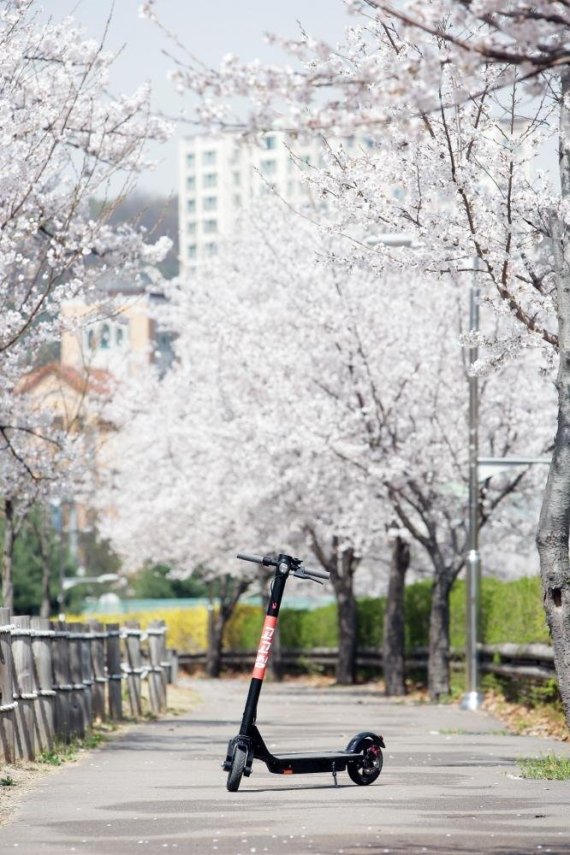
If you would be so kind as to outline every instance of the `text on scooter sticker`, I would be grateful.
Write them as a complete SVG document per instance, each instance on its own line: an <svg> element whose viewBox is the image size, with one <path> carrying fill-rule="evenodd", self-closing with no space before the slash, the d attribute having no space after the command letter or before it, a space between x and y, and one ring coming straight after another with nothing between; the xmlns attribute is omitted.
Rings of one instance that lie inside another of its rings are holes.
<svg viewBox="0 0 570 855"><path fill-rule="evenodd" d="M252 676L258 679L264 679L265 671L267 665L277 623L277 618L273 616L266 616L264 623Z"/></svg>

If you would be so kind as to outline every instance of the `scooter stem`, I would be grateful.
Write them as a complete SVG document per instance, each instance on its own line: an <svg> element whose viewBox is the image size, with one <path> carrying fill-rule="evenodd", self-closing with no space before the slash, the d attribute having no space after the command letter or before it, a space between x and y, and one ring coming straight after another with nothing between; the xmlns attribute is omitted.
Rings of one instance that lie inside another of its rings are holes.
<svg viewBox="0 0 570 855"><path fill-rule="evenodd" d="M251 729L255 724L257 713L257 705L270 654L272 643L277 629L278 617L285 586L290 569L290 565L285 556L280 556L278 566L276 570L270 593L270 597L263 626L242 721L240 729L240 735L251 736Z"/></svg>

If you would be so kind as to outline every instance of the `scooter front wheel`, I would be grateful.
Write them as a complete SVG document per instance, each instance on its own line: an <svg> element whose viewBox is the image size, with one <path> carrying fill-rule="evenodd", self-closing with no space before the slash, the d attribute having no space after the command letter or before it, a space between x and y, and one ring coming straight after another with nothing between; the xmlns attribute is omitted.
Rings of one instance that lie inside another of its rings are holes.
<svg viewBox="0 0 570 855"><path fill-rule="evenodd" d="M236 792L239 788L245 767L247 758L247 750L242 746L237 743L234 747L230 769L227 780L227 790L231 792Z"/></svg>
<svg viewBox="0 0 570 855"><path fill-rule="evenodd" d="M353 782L359 785L368 785L375 781L381 773L383 765L382 744L381 739L373 734L359 734L351 740L346 750L351 753L361 753L361 757L358 760L348 763L347 770L349 776Z"/></svg>

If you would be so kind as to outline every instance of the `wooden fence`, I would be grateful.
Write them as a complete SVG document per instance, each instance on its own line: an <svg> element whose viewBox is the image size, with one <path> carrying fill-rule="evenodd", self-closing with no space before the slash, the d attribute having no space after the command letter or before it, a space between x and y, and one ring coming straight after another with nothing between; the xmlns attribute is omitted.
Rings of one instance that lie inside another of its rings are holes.
<svg viewBox="0 0 570 855"><path fill-rule="evenodd" d="M555 678L554 660L552 648L545 644L518 645L514 644L480 645L479 650L480 665L482 673L493 673L506 678L543 682ZM283 649L280 653L280 661L285 671L297 672L318 669L328 673L334 673L338 656L337 648L314 648L305 650ZM252 667L255 657L255 650L224 651L222 658L223 667L228 669L247 670ZM383 665L381 650L374 648L360 648L357 655L357 666L381 677ZM415 648L406 658L405 665L408 672L427 670L428 648ZM179 664L189 670L206 665L206 652L178 654ZM464 667L462 651L451 650L451 667L457 671Z"/></svg>
<svg viewBox="0 0 570 855"><path fill-rule="evenodd" d="M142 714L142 685L145 680L148 685L148 701L151 713L158 714L166 709L167 683L176 681L177 662L175 652L166 650L164 621L156 621L143 631L138 624L69 623L25 616L11 616L8 609L0 608L0 758L9 763L19 758L33 759L39 754L52 750L56 741L68 743L73 737L83 737L95 720L119 721L124 717L122 686L126 685L127 714L135 718Z"/></svg>

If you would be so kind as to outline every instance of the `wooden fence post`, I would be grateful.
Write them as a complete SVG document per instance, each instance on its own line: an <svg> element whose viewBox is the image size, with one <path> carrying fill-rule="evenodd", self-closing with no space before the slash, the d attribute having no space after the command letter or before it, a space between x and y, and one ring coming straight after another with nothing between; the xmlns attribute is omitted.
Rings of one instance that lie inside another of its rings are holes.
<svg viewBox="0 0 570 855"><path fill-rule="evenodd" d="M84 687L84 702L85 724L88 728L92 725L93 719L93 676L92 655L91 648L93 640L93 636L90 628L87 624L82 624L82 630L79 634L82 682Z"/></svg>
<svg viewBox="0 0 570 855"><path fill-rule="evenodd" d="M65 743L69 743L71 736L71 698L73 687L71 681L71 677L69 657L69 633L63 620L49 624L54 631L54 641L52 651L53 682L56 692L55 715L55 731L56 737Z"/></svg>
<svg viewBox="0 0 570 855"><path fill-rule="evenodd" d="M85 734L85 726L87 717L85 695L85 687L82 680L82 667L81 638L83 626L80 622L66 625L69 631L69 656L72 690L70 700L70 725L71 735L83 738Z"/></svg>
<svg viewBox="0 0 570 855"><path fill-rule="evenodd" d="M93 675L92 704L93 718L96 720L105 721L106 717L105 688L108 684L108 678L105 668L105 644L106 634L102 623L94 620L90 620L89 624L92 634L91 658Z"/></svg>
<svg viewBox="0 0 570 855"><path fill-rule="evenodd" d="M123 719L121 682L122 678L120 646L120 631L118 623L111 623L107 625L106 636L106 654L107 676L109 681L108 685L109 717L113 720L119 721Z"/></svg>
<svg viewBox="0 0 570 855"><path fill-rule="evenodd" d="M167 673L167 677L168 683L176 685L178 677L178 654L177 649L171 648L167 648L167 658L169 662L169 668Z"/></svg>
<svg viewBox="0 0 570 855"><path fill-rule="evenodd" d="M50 624L48 619L33 617L30 623L32 631L32 651L36 685L38 697L36 703L36 746L41 751L47 751L53 749L55 724L55 703L56 693L53 687L52 664L52 641L54 633L50 629Z"/></svg>
<svg viewBox="0 0 570 855"><path fill-rule="evenodd" d="M17 703L14 699L12 649L10 610L6 608L0 608L0 748L4 762L13 763L15 759L15 734L16 730L15 719L15 711Z"/></svg>
<svg viewBox="0 0 570 855"><path fill-rule="evenodd" d="M34 674L32 654L30 620L29 616L17 616L12 619L14 626L12 633L12 646L14 673L14 693L17 700L16 715L16 742L17 756L23 759L35 760L35 703L37 696Z"/></svg>
<svg viewBox="0 0 570 855"><path fill-rule="evenodd" d="M161 629L160 644L160 665L162 670L161 675L161 711L165 711L167 706L167 691L169 660L167 656L166 641L167 626L165 620L161 620L157 622Z"/></svg>
<svg viewBox="0 0 570 855"><path fill-rule="evenodd" d="M126 668L128 696L131 715L136 718L142 716L142 709L141 690L143 667L142 668L141 636L142 634L138 622L126 622L126 627L123 633L125 640L125 644L127 660Z"/></svg>
<svg viewBox="0 0 570 855"><path fill-rule="evenodd" d="M148 677L149 685L149 697L151 712L158 715L162 708L162 677L163 669L161 663L161 656L162 652L161 645L163 635L163 631L158 621L152 621L147 630L149 655L149 673Z"/></svg>

